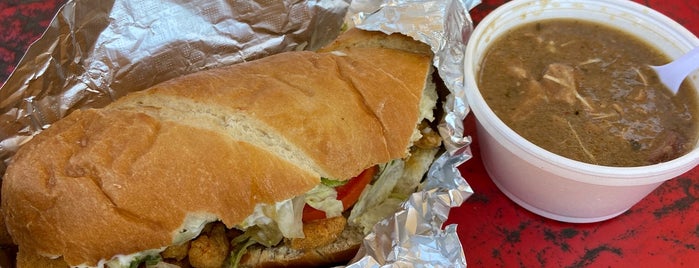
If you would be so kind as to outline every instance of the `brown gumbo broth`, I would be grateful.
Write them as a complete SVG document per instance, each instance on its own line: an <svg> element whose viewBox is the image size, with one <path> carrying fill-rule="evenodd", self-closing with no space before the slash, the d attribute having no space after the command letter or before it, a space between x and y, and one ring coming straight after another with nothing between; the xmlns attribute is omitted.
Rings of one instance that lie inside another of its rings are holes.
<svg viewBox="0 0 699 268"><path fill-rule="evenodd" d="M685 154L694 147L697 137L697 98L694 91L686 81L675 96L661 84L655 73L646 65L663 65L670 59L651 46L628 34L603 25L585 21L555 19L526 24L507 33L493 42L482 61L478 81L481 94L500 119L524 138L549 151L578 161L607 166L642 166L671 160Z"/></svg>

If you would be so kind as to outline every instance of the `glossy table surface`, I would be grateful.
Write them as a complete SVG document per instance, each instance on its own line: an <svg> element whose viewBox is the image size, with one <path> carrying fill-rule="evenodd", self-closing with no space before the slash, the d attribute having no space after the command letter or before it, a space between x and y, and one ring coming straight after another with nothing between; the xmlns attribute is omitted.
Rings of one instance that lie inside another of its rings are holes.
<svg viewBox="0 0 699 268"><path fill-rule="evenodd" d="M474 157L461 166L461 172L476 192L462 206L451 211L449 223L456 223L469 267L699 267L699 167L665 183L628 211L613 219L598 223L580 224L563 223L546 219L531 213L513 203L496 188L485 171L479 155L478 138L475 134L474 119L470 115L466 121L466 132L474 138L472 146ZM13 69L30 43L37 39L47 26L56 11L66 0L54 0L36 1L5 0L0 2L0 81L4 81ZM670 1L654 0L636 1L650 6L680 23L699 36L699 4L694 0ZM470 13L476 23L492 10L506 1L484 1Z"/></svg>

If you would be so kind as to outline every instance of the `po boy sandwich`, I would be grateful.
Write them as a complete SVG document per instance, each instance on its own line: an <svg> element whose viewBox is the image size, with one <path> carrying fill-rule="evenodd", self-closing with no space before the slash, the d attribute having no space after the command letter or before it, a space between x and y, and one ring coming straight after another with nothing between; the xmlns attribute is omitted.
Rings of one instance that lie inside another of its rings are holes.
<svg viewBox="0 0 699 268"><path fill-rule="evenodd" d="M345 263L355 254L364 235L377 221L391 213L404 198L415 190L440 147L440 138L431 128L437 96L432 80L431 55L427 46L404 36L350 30L320 52L288 52L249 62L187 75L126 96L103 108L78 110L57 122L20 148L3 178L1 204L5 224L18 249L17 267L219 267L323 266Z"/></svg>

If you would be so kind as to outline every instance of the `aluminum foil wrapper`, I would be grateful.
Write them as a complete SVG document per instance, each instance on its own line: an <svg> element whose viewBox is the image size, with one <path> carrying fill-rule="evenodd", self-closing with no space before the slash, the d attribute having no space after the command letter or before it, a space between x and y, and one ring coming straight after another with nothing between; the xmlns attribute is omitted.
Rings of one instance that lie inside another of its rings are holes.
<svg viewBox="0 0 699 268"><path fill-rule="evenodd" d="M466 267L466 260L454 225L443 227L451 208L460 206L473 192L456 168L471 157L469 146L471 140L463 134L463 121L469 111L465 102L463 84L463 54L467 40L473 28L468 12L478 1L458 0L402 1L342 0L309 1L291 0L276 1L176 0L151 1L129 0L72 0L62 7L42 37L32 45L0 91L0 172L4 173L4 166L20 146L34 135L76 109L103 106L133 90L144 89L163 81L189 73L250 60L289 50L314 50L334 40L343 25L391 33L400 32L430 45L435 53L434 64L450 92L444 105L445 115L438 128L448 151L440 156L431 167L420 191L413 194L392 217L378 223L366 238L358 254L347 267L424 267Z"/></svg>
<svg viewBox="0 0 699 268"><path fill-rule="evenodd" d="M464 78L464 54L467 42L473 29L473 24L468 12L481 2L465 0L386 0L382 1L362 0L355 0L350 7L347 19L349 25L367 30L381 31L388 34L401 33L430 45L435 54L434 64L450 92L443 106L446 114L438 126L447 151L434 162L429 171L420 191L413 194L393 216L376 224L371 232L365 239L360 251L348 267L354 268L365 267L466 267L466 259L456 231L456 224L441 228L448 217L450 208L459 206L474 192L457 169L459 165L471 158L470 137L464 135L463 122L469 110L465 97Z"/></svg>
<svg viewBox="0 0 699 268"><path fill-rule="evenodd" d="M134 90L143 89L163 81L197 71L259 58L284 51L303 49L314 50L334 40L339 33L349 5L345 0L308 1L296 0L271 1L179 0L148 1L126 0L71 0L62 7L42 37L32 45L0 91L0 157L5 165L21 144L46 127L76 109L90 107L101 107Z"/></svg>

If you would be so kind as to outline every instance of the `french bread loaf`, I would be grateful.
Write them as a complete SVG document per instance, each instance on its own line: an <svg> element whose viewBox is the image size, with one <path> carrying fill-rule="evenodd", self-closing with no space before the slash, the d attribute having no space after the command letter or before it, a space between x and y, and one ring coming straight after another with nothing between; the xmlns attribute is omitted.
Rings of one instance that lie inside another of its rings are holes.
<svg viewBox="0 0 699 268"><path fill-rule="evenodd" d="M23 254L63 259L67 264L94 266L115 256L162 248L194 237L207 222L219 221L232 229L247 217L259 203L271 204L303 194L319 184L321 176L342 180L351 178L370 166L406 156L420 118L420 105L426 84L430 83L431 59L429 52L415 53L389 47L392 41L369 46L353 45L329 49L324 52L288 52L245 63L200 72L174 79L124 97L104 108L75 111L36 136L17 152L3 179L1 202L3 215L9 232Z"/></svg>

